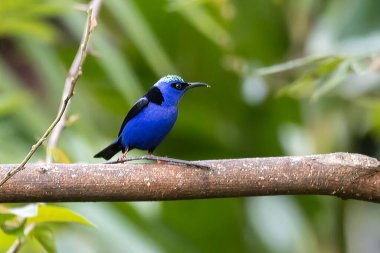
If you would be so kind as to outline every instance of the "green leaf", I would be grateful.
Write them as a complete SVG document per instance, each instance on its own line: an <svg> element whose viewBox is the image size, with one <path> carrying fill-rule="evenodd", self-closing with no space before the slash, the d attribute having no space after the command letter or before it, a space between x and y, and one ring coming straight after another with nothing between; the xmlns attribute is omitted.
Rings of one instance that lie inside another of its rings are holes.
<svg viewBox="0 0 380 253"><path fill-rule="evenodd" d="M336 57L332 56L333 57L329 57L322 61L318 62L317 63L315 67L315 74L321 77L329 74L336 70L339 66L345 59L340 57Z"/></svg>
<svg viewBox="0 0 380 253"><path fill-rule="evenodd" d="M6 252L11 246L17 238L17 236L9 234L6 233L1 230L0 231L0 252Z"/></svg>
<svg viewBox="0 0 380 253"><path fill-rule="evenodd" d="M312 56L308 56L301 58L290 60L289 61L273 65L266 67L259 68L255 70L255 74L262 76L276 74L287 71L293 70L297 68L304 67L310 65L315 64L321 61L323 61L330 58L329 56L320 56L310 55Z"/></svg>
<svg viewBox="0 0 380 253"><path fill-rule="evenodd" d="M27 222L28 224L35 223L37 224L49 222L71 222L83 224L89 226L93 227L95 226L78 214L66 208L62 207L55 206L49 205L40 205L38 211L38 215L34 217L28 218Z"/></svg>
<svg viewBox="0 0 380 253"><path fill-rule="evenodd" d="M314 92L311 98L312 101L315 101L335 88L345 80L350 69L350 64L348 61L344 61L346 62L343 62L337 67L335 71L328 76Z"/></svg>
<svg viewBox="0 0 380 253"><path fill-rule="evenodd" d="M41 245L48 253L55 253L56 251L55 242L53 232L49 229L45 227L36 227L31 234Z"/></svg>
<svg viewBox="0 0 380 253"><path fill-rule="evenodd" d="M2 226L2 225L5 221L10 219L14 217L14 215L12 214L0 214L0 226Z"/></svg>
<svg viewBox="0 0 380 253"><path fill-rule="evenodd" d="M313 63L299 78L289 85L279 90L278 95L284 95L284 94L300 98L310 97L314 100L332 89L344 79L340 79L346 76L345 74L349 68L349 63L346 63L345 59L340 57L332 57L324 58ZM341 63L345 63L342 67L340 70Z"/></svg>
<svg viewBox="0 0 380 253"><path fill-rule="evenodd" d="M304 74L299 78L289 85L286 86L280 89L277 94L280 96L286 95L298 98L308 97L312 94L314 85L315 85L316 79L315 75L310 72L308 72Z"/></svg>
<svg viewBox="0 0 380 253"><path fill-rule="evenodd" d="M26 219L15 216L15 217L5 221L4 222L1 227L1 230L8 234L19 235L23 235L23 233L26 223Z"/></svg>
<svg viewBox="0 0 380 253"><path fill-rule="evenodd" d="M9 220L13 219L15 216L12 214L0 214L0 228L1 230L5 230L6 229L5 226L6 222Z"/></svg>
<svg viewBox="0 0 380 253"><path fill-rule="evenodd" d="M24 229L26 222L26 218L35 216L37 213L38 204L31 204L22 207L10 208L9 209L5 208L1 210L0 211L0 226L3 231L8 234L23 234Z"/></svg>

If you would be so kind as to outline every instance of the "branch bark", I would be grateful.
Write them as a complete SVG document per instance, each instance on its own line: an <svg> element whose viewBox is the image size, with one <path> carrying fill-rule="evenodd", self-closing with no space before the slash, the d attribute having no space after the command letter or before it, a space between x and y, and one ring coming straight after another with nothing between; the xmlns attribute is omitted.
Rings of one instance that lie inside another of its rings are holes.
<svg viewBox="0 0 380 253"><path fill-rule="evenodd" d="M345 199L354 199L370 201L380 203L380 162L374 158L358 154L340 153L333 154L287 157L259 158L198 161L198 163L208 165L211 169L206 169L167 164L49 164L45 163L37 164L29 164L26 169L16 175L0 188L0 202L12 202L105 201L177 200L184 199L213 198L251 196L301 194L331 195ZM0 165L0 176L4 175L18 165Z"/></svg>

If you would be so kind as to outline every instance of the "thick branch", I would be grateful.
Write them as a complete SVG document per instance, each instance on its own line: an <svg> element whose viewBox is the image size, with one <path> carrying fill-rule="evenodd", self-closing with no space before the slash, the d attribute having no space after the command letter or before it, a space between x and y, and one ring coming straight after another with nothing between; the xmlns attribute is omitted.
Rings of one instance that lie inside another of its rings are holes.
<svg viewBox="0 0 380 253"><path fill-rule="evenodd" d="M293 194L311 194L336 196L345 199L355 199L371 201L380 203L380 162L376 159L361 155L344 153L291 157L257 158L199 161L197 162L212 167L207 169L166 164L28 164L26 169L16 175L0 188L0 202L32 202L41 201L46 202L69 201L124 201L167 200L253 196ZM0 170L0 176L3 176L17 165L1 165Z"/></svg>

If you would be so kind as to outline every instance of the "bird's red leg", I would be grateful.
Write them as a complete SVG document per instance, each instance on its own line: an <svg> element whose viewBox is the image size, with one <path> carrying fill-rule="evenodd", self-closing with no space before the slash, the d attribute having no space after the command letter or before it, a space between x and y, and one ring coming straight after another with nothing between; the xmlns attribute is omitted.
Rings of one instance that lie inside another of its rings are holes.
<svg viewBox="0 0 380 253"><path fill-rule="evenodd" d="M124 153L118 158L118 162L123 161L127 155L128 151L128 149L126 149Z"/></svg>
<svg viewBox="0 0 380 253"><path fill-rule="evenodd" d="M153 156L154 156L153 153L154 150L148 150L148 155ZM162 164L166 162L158 159L156 161L157 164Z"/></svg>

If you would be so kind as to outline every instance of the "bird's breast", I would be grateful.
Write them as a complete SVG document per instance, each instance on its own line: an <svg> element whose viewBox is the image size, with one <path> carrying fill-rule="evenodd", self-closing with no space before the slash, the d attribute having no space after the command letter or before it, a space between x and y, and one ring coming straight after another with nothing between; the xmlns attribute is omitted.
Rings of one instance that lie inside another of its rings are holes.
<svg viewBox="0 0 380 253"><path fill-rule="evenodd" d="M149 103L147 107L143 109L141 117L148 121L152 122L156 121L162 123L175 121L177 119L178 111L177 107L173 106L168 107L159 105L153 103Z"/></svg>
<svg viewBox="0 0 380 253"><path fill-rule="evenodd" d="M155 148L165 137L169 133L177 119L178 111L177 107L173 106L161 106L153 103L149 103L142 111L128 122L124 128L121 135L122 137L122 142L125 147L136 148L145 150Z"/></svg>

